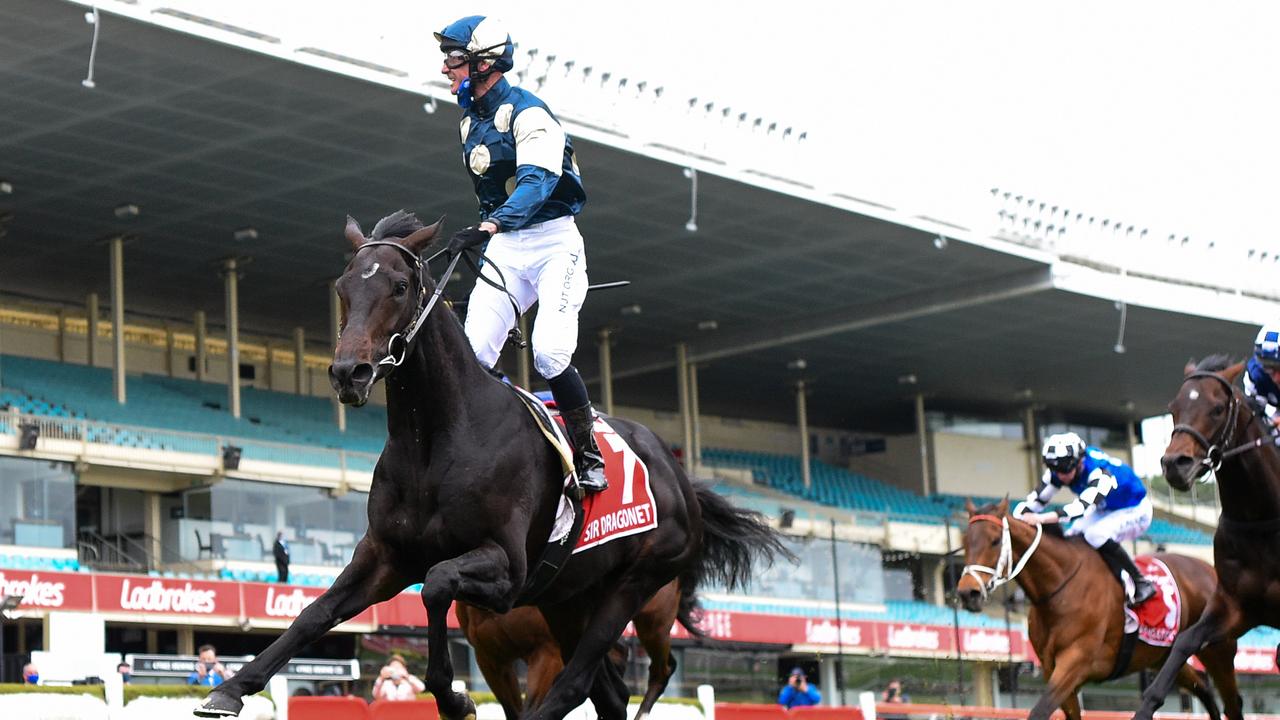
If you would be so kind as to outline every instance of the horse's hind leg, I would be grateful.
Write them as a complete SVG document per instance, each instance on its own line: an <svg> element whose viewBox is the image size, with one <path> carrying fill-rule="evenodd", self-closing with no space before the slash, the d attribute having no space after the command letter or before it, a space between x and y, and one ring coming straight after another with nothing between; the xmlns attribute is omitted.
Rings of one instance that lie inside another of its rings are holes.
<svg viewBox="0 0 1280 720"><path fill-rule="evenodd" d="M636 720L645 720L660 696L665 690L676 666L676 661L670 650L671 642L670 632L678 611L679 593L674 585L668 585L656 595L634 620L637 635L650 658L648 685L641 704L636 715Z"/></svg>
<svg viewBox="0 0 1280 720"><path fill-rule="evenodd" d="M242 705L241 696L258 692L264 688L267 681L295 655L341 622L348 620L373 604L391 598L411 582L389 566L381 562L376 548L366 536L358 545L351 561L329 588L301 613L285 632L251 662L243 667L234 677L213 690L195 713L203 717L223 717L237 715Z"/></svg>
<svg viewBox="0 0 1280 720"><path fill-rule="evenodd" d="M1211 720L1222 720L1217 703L1205 681L1200 674L1189 665L1183 665L1177 676L1177 684L1191 692L1204 706Z"/></svg>
<svg viewBox="0 0 1280 720"><path fill-rule="evenodd" d="M1152 720L1155 712L1162 704L1173 686L1177 674L1190 656L1197 653L1207 645L1227 641L1233 641L1242 633L1243 617L1237 604L1226 595L1220 585L1211 597L1201 618L1189 628L1180 633L1174 643L1160 671L1144 693L1140 707L1134 715L1134 720Z"/></svg>
<svg viewBox="0 0 1280 720"><path fill-rule="evenodd" d="M426 688L435 696L441 717L447 720L468 720L475 717L475 707L469 695L451 690L454 676L448 646L447 614L452 602L459 597L472 604L499 612L511 610L513 583L508 571L509 565L505 551L494 543L488 543L455 558L438 563L429 570L423 580L422 599L428 615L428 666L426 676Z"/></svg>
<svg viewBox="0 0 1280 720"><path fill-rule="evenodd" d="M1235 639L1207 645L1197 655L1204 665L1222 702L1223 712L1229 720L1243 720L1243 702L1239 692L1234 666L1234 659L1237 649L1237 643Z"/></svg>

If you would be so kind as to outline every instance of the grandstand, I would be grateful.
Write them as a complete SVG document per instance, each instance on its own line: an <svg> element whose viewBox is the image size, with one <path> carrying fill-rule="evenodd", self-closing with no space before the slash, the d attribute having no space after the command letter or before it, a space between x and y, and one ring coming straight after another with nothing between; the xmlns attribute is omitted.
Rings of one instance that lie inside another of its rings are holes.
<svg viewBox="0 0 1280 720"><path fill-rule="evenodd" d="M16 0L0 11L0 101L31 118L62 117L57 130L22 119L0 144L0 176L19 190L0 196L0 232L29 250L7 256L0 305L0 588L61 583L60 602L24 604L21 618L3 624L6 681L31 651L43 649L57 612L101 618L108 651L185 656L207 640L235 653L256 654L336 577L365 528L364 501L386 433L386 413L377 400L362 408L335 408L323 375L337 330L326 283L345 263L336 218L350 211L367 224L400 205L471 218L473 200L458 183L453 112L423 113L420 77L384 72L328 52L304 52L163 11L148 0L121 4L104 39L104 74L91 104L75 82L87 51L80 5ZM1136 419L1163 411L1184 357L1246 346L1255 319L1279 309L1265 296L1232 297L1224 311L1200 306L1219 291L1162 277L1137 279L1090 259L1057 257L1049 243L1008 233L995 236L719 158L735 144L646 138L631 124L608 125L588 92L563 115L590 172L591 204L582 219L594 280L631 279L630 288L589 296L576 361L603 408L650 425L675 446L686 466L736 503L760 511L784 530L802 563L763 571L744 592L705 588L708 631L725 646L677 641L682 669L670 693L691 696L700 682L750 683L737 699L769 700L775 678L799 662L817 668L827 688L836 676L887 678L932 662L916 698L993 704L1010 700L995 671L1017 674L1031 660L1020 606L958 614L951 599L962 499L1024 494L1038 472L1031 448L1052 425L1082 429L1130 458ZM342 625L323 658L365 657L365 679L389 649L412 648L423 625L418 586ZM150 612L118 603L121 578L166 592L205 592L219 598L208 614ZM1210 556L1211 524L1162 513L1139 546ZM1065 334L1085 337L1114 326L1120 298L1132 303L1124 354L1107 342L1082 347L1068 370L1043 349ZM90 237L126 248L124 267L105 285L104 260L82 252ZM283 530L295 558L288 586L277 584L269 540ZM119 327L101 318L100 298L128 287ZM1255 661L1276 645L1276 630L1257 630L1241 644ZM469 651L459 647L459 678L484 688ZM685 229L693 176L703 226ZM445 292L461 311L471 280L460 277ZM245 274L234 297L214 268ZM132 221L112 212L124 198L143 209ZM648 660L634 652L627 679L637 683ZM234 298L245 321L216 320ZM232 232L251 224L255 241L242 245ZM513 377L529 364L509 356L503 364Z"/></svg>

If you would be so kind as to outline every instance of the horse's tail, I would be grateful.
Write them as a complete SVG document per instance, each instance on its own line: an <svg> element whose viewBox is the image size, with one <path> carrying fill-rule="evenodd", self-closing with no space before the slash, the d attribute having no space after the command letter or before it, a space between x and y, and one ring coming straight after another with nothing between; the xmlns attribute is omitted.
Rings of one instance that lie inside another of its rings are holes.
<svg viewBox="0 0 1280 720"><path fill-rule="evenodd" d="M795 563L798 558L782 543L782 536L769 525L761 513L737 507L703 483L694 483L694 491L701 510L703 536L701 555L687 578L682 578L682 591L686 596L694 593L698 585L705 581L715 582L730 590L744 586L752 579L754 562L761 560L771 565L778 556Z"/></svg>

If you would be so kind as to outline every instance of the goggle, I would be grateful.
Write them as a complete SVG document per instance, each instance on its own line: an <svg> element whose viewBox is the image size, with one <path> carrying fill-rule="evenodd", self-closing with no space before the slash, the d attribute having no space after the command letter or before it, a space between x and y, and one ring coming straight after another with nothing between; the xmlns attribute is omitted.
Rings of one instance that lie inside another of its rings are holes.
<svg viewBox="0 0 1280 720"><path fill-rule="evenodd" d="M1280 358L1257 357L1259 362L1266 370L1280 370Z"/></svg>
<svg viewBox="0 0 1280 720"><path fill-rule="evenodd" d="M1061 458L1044 459L1044 464L1052 471L1056 473L1064 474L1072 472L1078 463L1077 459L1069 457L1059 457Z"/></svg>
<svg viewBox="0 0 1280 720"><path fill-rule="evenodd" d="M468 64L470 57L465 51L454 49L447 52L444 59L445 66L451 70L455 70L465 66Z"/></svg>

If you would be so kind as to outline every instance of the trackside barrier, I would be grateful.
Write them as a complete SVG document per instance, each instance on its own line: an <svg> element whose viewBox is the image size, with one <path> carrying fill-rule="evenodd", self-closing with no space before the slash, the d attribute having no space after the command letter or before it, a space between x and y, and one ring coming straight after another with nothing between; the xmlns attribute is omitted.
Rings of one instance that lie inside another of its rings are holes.
<svg viewBox="0 0 1280 720"><path fill-rule="evenodd" d="M821 706L792 707L788 712L791 720L865 720L861 709L855 706L839 706L835 707Z"/></svg>
<svg viewBox="0 0 1280 720"><path fill-rule="evenodd" d="M364 699L350 696L344 697L291 697L288 701L289 720L371 720L369 706Z"/></svg>
<svg viewBox="0 0 1280 720"><path fill-rule="evenodd" d="M718 703L715 703L715 714L716 720L789 720L788 710L777 704Z"/></svg>
<svg viewBox="0 0 1280 720"><path fill-rule="evenodd" d="M908 704L876 703L877 720L898 720L909 719L936 720L940 718L950 719L998 720L1025 720L1029 714L1029 709L1015 709L974 706L960 706L941 704ZM1133 713L1117 711L1086 711L1082 712L1083 720L1131 720ZM1208 715L1176 712L1157 712L1156 720L1208 720ZM1280 720L1280 716L1271 714L1257 714L1245 713L1246 720ZM1053 720L1062 720L1064 716L1061 710L1056 710L1052 716Z"/></svg>
<svg viewBox="0 0 1280 720"><path fill-rule="evenodd" d="M435 700L393 701L378 700L369 705L370 720L438 720L440 716Z"/></svg>

